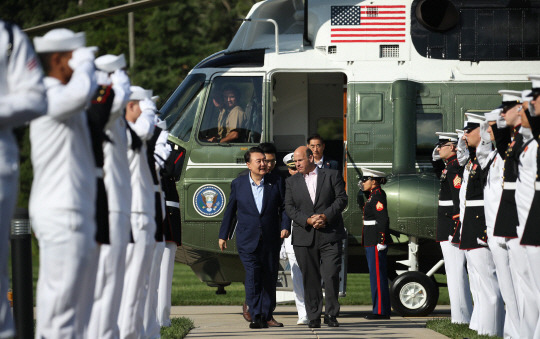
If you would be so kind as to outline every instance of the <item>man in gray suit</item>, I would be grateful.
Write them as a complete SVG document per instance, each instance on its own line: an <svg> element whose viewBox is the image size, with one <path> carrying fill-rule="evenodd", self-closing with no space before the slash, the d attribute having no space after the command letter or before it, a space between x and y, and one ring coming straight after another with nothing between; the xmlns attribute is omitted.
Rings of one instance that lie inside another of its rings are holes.
<svg viewBox="0 0 540 339"><path fill-rule="evenodd" d="M285 210L287 214L293 221L294 230L292 242L297 260L303 276L305 304L310 328L317 328L321 326L320 318L323 304L321 284L321 277L324 283L326 304L324 322L330 327L339 327L336 317L339 313L340 306L338 301L339 285L339 274L341 267L342 241L346 236L341 213L347 205L348 200L343 179L337 170L319 168L315 165L312 151L306 145L295 149L294 157L298 173L286 180Z"/></svg>

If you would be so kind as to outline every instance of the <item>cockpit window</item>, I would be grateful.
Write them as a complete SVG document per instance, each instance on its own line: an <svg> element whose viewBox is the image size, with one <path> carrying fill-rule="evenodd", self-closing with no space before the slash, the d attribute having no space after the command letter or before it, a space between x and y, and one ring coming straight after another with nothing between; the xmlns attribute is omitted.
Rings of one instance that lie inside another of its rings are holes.
<svg viewBox="0 0 540 339"><path fill-rule="evenodd" d="M205 109L199 133L199 141L206 143L259 143L261 138L262 128L262 77L236 77L223 76L214 78Z"/></svg>
<svg viewBox="0 0 540 339"><path fill-rule="evenodd" d="M189 140L193 127L194 121L198 106L202 100L204 91L202 89L204 88L205 74L193 74L188 76L165 104L161 110L161 118L166 121L170 134L179 139L185 141Z"/></svg>

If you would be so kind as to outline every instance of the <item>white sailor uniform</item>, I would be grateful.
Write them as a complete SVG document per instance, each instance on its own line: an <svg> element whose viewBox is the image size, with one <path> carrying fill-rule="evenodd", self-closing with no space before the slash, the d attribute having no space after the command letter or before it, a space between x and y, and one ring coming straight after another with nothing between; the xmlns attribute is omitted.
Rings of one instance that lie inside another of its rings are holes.
<svg viewBox="0 0 540 339"><path fill-rule="evenodd" d="M34 172L34 177L29 205L32 225L40 247L39 278L37 288L37 311L36 338L51 338L82 337L89 320L92 304L98 256L95 238L96 229L95 218L96 174L85 110L96 89L94 74L93 53L89 50L75 50L71 60L83 56L68 83L64 85L56 78L46 77L44 81L47 89L48 107L47 115L33 121L30 125L31 155Z"/></svg>
<svg viewBox="0 0 540 339"><path fill-rule="evenodd" d="M137 338L144 334L144 308L146 299L153 252L155 244L154 236L156 228L154 217L155 216L154 186L147 159L145 142L152 137L154 129L154 119L155 111L150 109L144 109L135 123L127 122L139 138L143 141L140 150L136 151L129 147L128 152L128 158L130 167L132 192L131 219L131 227L134 243L128 245L126 260L126 269L123 293L119 316L120 337L125 338ZM128 138L128 144L131 144L131 133L127 132Z"/></svg>
<svg viewBox="0 0 540 339"><path fill-rule="evenodd" d="M0 77L0 297L0 338L12 337L15 335L12 315L9 303L6 297L9 284L7 264L11 220L17 199L19 164L19 157L17 143L13 134L12 129L46 113L47 103L43 78L43 72L29 41L19 28L11 24L0 21Z"/></svg>

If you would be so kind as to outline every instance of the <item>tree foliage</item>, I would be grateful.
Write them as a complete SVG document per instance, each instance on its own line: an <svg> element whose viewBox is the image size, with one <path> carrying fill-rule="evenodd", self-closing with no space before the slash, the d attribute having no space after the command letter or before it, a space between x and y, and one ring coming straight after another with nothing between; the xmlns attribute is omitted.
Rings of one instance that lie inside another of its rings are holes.
<svg viewBox="0 0 540 339"><path fill-rule="evenodd" d="M195 65L207 56L226 48L241 23L239 19L244 18L256 0L183 0L156 7L134 12L135 50L135 63L128 66L132 83L147 88L153 89L155 94L164 99L177 87ZM125 4L128 0L28 0L24 1L14 0L3 0L0 4L0 18L15 23L24 29L61 19ZM99 55L124 53L127 61L129 58L128 15L124 14L65 27L77 31L85 31L87 36L87 45L99 46ZM28 134L21 130L19 136L21 151L21 181L19 199L19 206L27 206L32 174L29 157Z"/></svg>

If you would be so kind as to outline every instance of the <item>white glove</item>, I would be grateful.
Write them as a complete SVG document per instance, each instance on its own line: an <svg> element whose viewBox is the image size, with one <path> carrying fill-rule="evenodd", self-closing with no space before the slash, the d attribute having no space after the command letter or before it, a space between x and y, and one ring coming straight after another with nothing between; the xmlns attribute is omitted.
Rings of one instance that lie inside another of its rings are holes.
<svg viewBox="0 0 540 339"><path fill-rule="evenodd" d="M494 236L493 238L494 240L497 244L499 246L502 248L507 249L506 238L498 236Z"/></svg>
<svg viewBox="0 0 540 339"><path fill-rule="evenodd" d="M540 112L536 112L535 109L534 105L531 103L530 103L528 108L531 116L533 117L539 115Z"/></svg>
<svg viewBox="0 0 540 339"><path fill-rule="evenodd" d="M469 152L466 146L466 142L463 138L463 133L458 133L457 154L457 158L460 166L464 166L467 161L469 157Z"/></svg>
<svg viewBox="0 0 540 339"><path fill-rule="evenodd" d="M95 71L96 79L98 85L103 85L107 86L111 84L111 81L107 72L106 72L98 70Z"/></svg>
<svg viewBox="0 0 540 339"><path fill-rule="evenodd" d="M147 98L148 99L141 100L139 103L140 108L143 114L147 114L151 112L153 115L157 110L155 103L152 100Z"/></svg>
<svg viewBox="0 0 540 339"><path fill-rule="evenodd" d="M94 63L96 47L82 47L73 51L71 59L68 62L69 67L73 70L77 68L81 65L87 62Z"/></svg>
<svg viewBox="0 0 540 339"><path fill-rule="evenodd" d="M453 235L449 235L448 237L448 241L452 242L453 238Z"/></svg>
<svg viewBox="0 0 540 339"><path fill-rule="evenodd" d="M285 246L285 243L283 243L280 249L280 253L279 256L280 260L286 260L288 258Z"/></svg>
<svg viewBox="0 0 540 339"><path fill-rule="evenodd" d="M439 154L438 147L439 146L436 146L433 151L432 154L432 160L435 161L441 160L441 158Z"/></svg>
<svg viewBox="0 0 540 339"><path fill-rule="evenodd" d="M383 244L377 244L377 249L378 251L382 251L386 249L387 247L387 245Z"/></svg>
<svg viewBox="0 0 540 339"><path fill-rule="evenodd" d="M130 86L130 80L128 76L124 70L121 69L117 69L119 70L114 71L110 76L111 81L114 86L118 86L123 88L126 93L131 94L131 91L129 90Z"/></svg>
<svg viewBox="0 0 540 339"><path fill-rule="evenodd" d="M500 115L499 116L496 122L499 129L506 128L507 126L505 119Z"/></svg>
<svg viewBox="0 0 540 339"><path fill-rule="evenodd" d="M488 126L489 126L487 121L485 121L480 124L480 132L481 140L485 143L491 143L491 137L488 131L487 132Z"/></svg>
<svg viewBox="0 0 540 339"><path fill-rule="evenodd" d="M484 241L479 238L477 238L477 243L481 246L486 247L488 246L487 242Z"/></svg>

